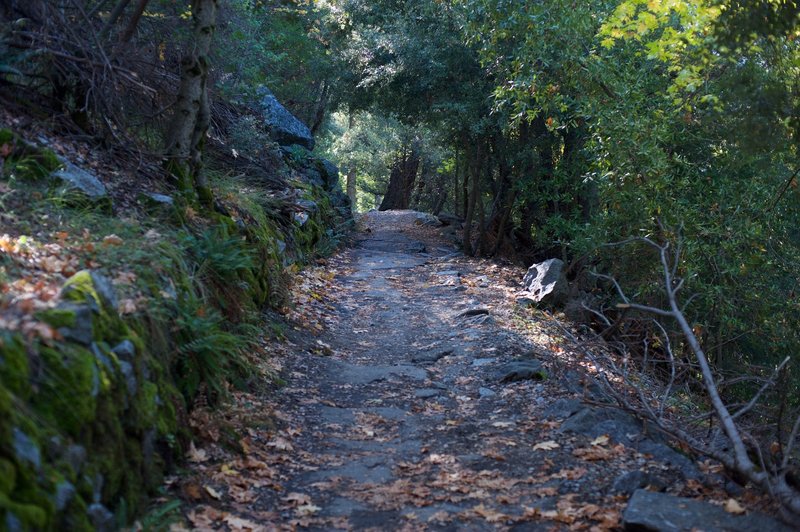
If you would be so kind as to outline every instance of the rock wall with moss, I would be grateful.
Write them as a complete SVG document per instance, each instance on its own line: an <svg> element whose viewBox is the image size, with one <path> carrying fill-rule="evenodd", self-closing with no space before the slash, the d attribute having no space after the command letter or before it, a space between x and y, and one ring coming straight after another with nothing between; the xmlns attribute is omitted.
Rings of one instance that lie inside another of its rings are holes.
<svg viewBox="0 0 800 532"><path fill-rule="evenodd" d="M2 222L0 243L0 385L0 530L113 530L130 523L160 486L164 474L183 454L190 435L186 433L185 415L197 399L219 401L230 387L251 377L254 370L248 354L263 323L263 308L282 304L287 268L331 250L351 220L348 199L338 189L338 170L301 147L273 151L282 161L267 187L247 173L211 179L219 202L213 213L196 213L178 198L149 192L141 196L139 217L122 219L105 191L58 176L67 172L84 173L43 146L29 142L10 130L1 130L3 206L16 216ZM30 302L20 286L38 286L64 278L56 296ZM67 256L56 274L43 267L57 248ZM62 201L67 187L70 201Z"/></svg>

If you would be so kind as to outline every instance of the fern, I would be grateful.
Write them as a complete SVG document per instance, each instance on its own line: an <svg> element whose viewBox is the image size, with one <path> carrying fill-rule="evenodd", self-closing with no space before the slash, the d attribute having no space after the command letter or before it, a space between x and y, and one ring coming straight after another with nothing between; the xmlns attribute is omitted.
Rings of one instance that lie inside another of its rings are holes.
<svg viewBox="0 0 800 532"><path fill-rule="evenodd" d="M248 376L251 368L242 354L249 343L248 337L224 330L224 320L215 309L206 308L198 298L190 296L184 298L178 309L176 320L176 355L173 365L179 388L190 405L203 384L209 389L211 402L227 395L226 382Z"/></svg>

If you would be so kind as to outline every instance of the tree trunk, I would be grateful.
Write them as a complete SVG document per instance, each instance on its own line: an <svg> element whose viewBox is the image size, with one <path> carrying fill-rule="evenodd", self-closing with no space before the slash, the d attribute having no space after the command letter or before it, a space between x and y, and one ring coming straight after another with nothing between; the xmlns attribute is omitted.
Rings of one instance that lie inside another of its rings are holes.
<svg viewBox="0 0 800 532"><path fill-rule="evenodd" d="M400 210L409 208L412 190L416 178L420 163L419 148L420 139L415 139L411 144L410 151L404 151L403 155L397 158L394 163L390 175L390 179L387 191L379 208L380 211L391 210Z"/></svg>
<svg viewBox="0 0 800 532"><path fill-rule="evenodd" d="M471 175L472 180L471 187L471 191L464 197L467 202L462 246L465 254L469 256L474 255L474 250L472 244L472 225L474 217L476 204L479 195L480 175L483 157L483 148L482 141L476 143L470 159L469 171L465 173L465 177L464 181L466 194L468 183L468 176Z"/></svg>
<svg viewBox="0 0 800 532"><path fill-rule="evenodd" d="M167 136L167 142L165 151L167 168L177 180L179 191L190 192L193 188L202 206L210 207L214 199L207 182L202 157L206 134L210 124L210 109L207 86L209 61L208 56L216 22L217 0L192 0L192 14L194 22L194 50L183 58L181 63L181 81L174 114Z"/></svg>
<svg viewBox="0 0 800 532"><path fill-rule="evenodd" d="M107 37L111 30L130 2L130 0L120 0L112 11L108 19L101 29L98 35L98 40L103 41Z"/></svg>
<svg viewBox="0 0 800 532"><path fill-rule="evenodd" d="M329 85L324 79L321 83L322 86L313 121L310 130L312 135L316 135L324 120L328 102L330 89ZM352 114L350 127L352 128Z"/></svg>
<svg viewBox="0 0 800 532"><path fill-rule="evenodd" d="M350 199L352 211L357 211L357 189L356 187L357 171L355 164L351 162L348 168L346 176L346 194ZM356 121L352 109L349 113L348 122L348 130L352 130Z"/></svg>
<svg viewBox="0 0 800 532"><path fill-rule="evenodd" d="M459 180L460 158L460 150L456 149L455 153L454 170L453 175L454 185L453 183L454 191L454 197L453 214L459 217L460 195Z"/></svg>
<svg viewBox="0 0 800 532"><path fill-rule="evenodd" d="M128 24L120 37L119 42L121 44L127 43L131 38L135 32L136 28L143 13L150 0L139 0Z"/></svg>

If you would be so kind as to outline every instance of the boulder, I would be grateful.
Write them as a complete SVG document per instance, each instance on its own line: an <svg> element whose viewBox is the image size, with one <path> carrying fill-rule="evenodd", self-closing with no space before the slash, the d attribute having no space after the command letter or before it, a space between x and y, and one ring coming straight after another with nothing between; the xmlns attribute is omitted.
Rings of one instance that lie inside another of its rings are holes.
<svg viewBox="0 0 800 532"><path fill-rule="evenodd" d="M324 183L324 188L327 190L333 190L338 187L339 179L339 169L334 163L326 159L319 159L319 165Z"/></svg>
<svg viewBox="0 0 800 532"><path fill-rule="evenodd" d="M528 270L523 279L523 283L525 288L524 298L528 298L537 303L541 302L546 298L554 304L559 304L565 301L567 293L567 282L562 272L564 264L560 259L553 258L531 266Z"/></svg>
<svg viewBox="0 0 800 532"><path fill-rule="evenodd" d="M634 492L623 515L623 530L634 532L673 532L699 530L707 532L722 531L734 532L759 530L777 532L789 532L790 528L773 518L759 513L737 515L727 512L722 508L699 500L678 497L664 493L658 493L640 489Z"/></svg>
<svg viewBox="0 0 800 532"><path fill-rule="evenodd" d="M62 195L79 200L87 200L93 204L111 207L111 201L104 184L93 174L79 167L64 159L61 159L62 166L51 174L52 179L56 180L59 184L59 191Z"/></svg>
<svg viewBox="0 0 800 532"><path fill-rule="evenodd" d="M416 225L423 225L435 227L438 227L443 225L439 218L431 214L422 212L416 212L414 215Z"/></svg>
<svg viewBox="0 0 800 532"><path fill-rule="evenodd" d="M448 226L455 226L460 227L463 222L462 218L453 214L447 213L440 213L436 216L441 225Z"/></svg>
<svg viewBox="0 0 800 532"><path fill-rule="evenodd" d="M547 376L546 370L541 362L534 360L518 360L506 364L500 368L497 374L497 379L503 383L525 380L544 380Z"/></svg>
<svg viewBox="0 0 800 532"><path fill-rule="evenodd" d="M271 138L281 146L299 145L309 150L314 150L315 141L309 128L287 110L267 88L261 86L259 90L261 115L269 131Z"/></svg>

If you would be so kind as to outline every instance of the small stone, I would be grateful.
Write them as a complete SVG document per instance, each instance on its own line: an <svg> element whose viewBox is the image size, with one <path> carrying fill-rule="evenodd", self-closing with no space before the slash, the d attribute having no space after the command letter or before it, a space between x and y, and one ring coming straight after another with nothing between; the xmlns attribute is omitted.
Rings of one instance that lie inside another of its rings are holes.
<svg viewBox="0 0 800 532"><path fill-rule="evenodd" d="M733 497L737 497L742 495L744 491L742 487L734 481L729 480L725 482L724 489L729 495Z"/></svg>
<svg viewBox="0 0 800 532"><path fill-rule="evenodd" d="M415 397L422 399L427 399L435 397L440 394L440 390L435 389L431 388L424 388L415 390Z"/></svg>
<svg viewBox="0 0 800 532"><path fill-rule="evenodd" d="M536 305L536 301L530 297L524 296L517 298L515 302L517 306L524 308L532 307Z"/></svg>
<svg viewBox="0 0 800 532"><path fill-rule="evenodd" d="M39 448L31 438L21 430L15 427L13 430L12 444L14 449L15 454L18 460L26 461L33 465L38 470L41 466L41 456Z"/></svg>
<svg viewBox="0 0 800 532"><path fill-rule="evenodd" d="M113 348L112 347L112 352L120 359L131 363L134 359L136 354L136 350L135 345L131 341L126 339Z"/></svg>
<svg viewBox="0 0 800 532"><path fill-rule="evenodd" d="M640 470L636 470L623 473L615 479L612 488L612 492L626 495L630 495L637 490L650 487L660 491L666 486L658 477Z"/></svg>
<svg viewBox="0 0 800 532"><path fill-rule="evenodd" d="M89 519L97 532L114 532L117 528L115 522L114 515L103 505L99 503L95 503L90 505L87 512Z"/></svg>
<svg viewBox="0 0 800 532"><path fill-rule="evenodd" d="M160 194L158 193L146 192L142 195L148 200L155 204L169 206L174 206L174 198L168 195Z"/></svg>
<svg viewBox="0 0 800 532"><path fill-rule="evenodd" d="M443 351L431 353L419 353L411 357L411 362L419 364L432 364L445 357L453 354L453 349Z"/></svg>
<svg viewBox="0 0 800 532"><path fill-rule="evenodd" d="M67 481L62 481L56 486L56 490L54 500L57 511L62 511L69 505L76 493L74 485Z"/></svg>
<svg viewBox="0 0 800 532"><path fill-rule="evenodd" d="M97 361L102 364L109 373L114 373L114 366L111 361L111 360L102 350L97 343L91 343L91 350Z"/></svg>
<svg viewBox="0 0 800 532"><path fill-rule="evenodd" d="M7 532L22 532L27 529L23 527L21 521L14 513L10 511L6 511L5 520L5 524Z"/></svg>
<svg viewBox="0 0 800 532"><path fill-rule="evenodd" d="M469 309L460 313L457 317L472 317L476 316L487 315L490 313L490 309L485 307L479 307L477 308Z"/></svg>
<svg viewBox="0 0 800 532"><path fill-rule="evenodd" d="M535 360L518 360L505 365L497 372L497 379L503 383L525 380L542 380L546 378L547 374L542 363Z"/></svg>
<svg viewBox="0 0 800 532"><path fill-rule="evenodd" d="M496 392L488 388L484 387L480 387L479 389L479 393L480 397L485 398L491 397L496 395Z"/></svg>
<svg viewBox="0 0 800 532"><path fill-rule="evenodd" d="M64 458L67 464L69 464L75 474L79 475L87 459L87 453L85 447L78 445L70 445L66 450L64 454Z"/></svg>
<svg viewBox="0 0 800 532"><path fill-rule="evenodd" d="M494 358L477 358L472 361L472 366L475 367L481 367L492 363L496 361L498 359Z"/></svg>
<svg viewBox="0 0 800 532"><path fill-rule="evenodd" d="M303 212L295 212L297 213L293 213L293 217L294 221L298 223L301 227L302 226L309 220L309 217L307 213Z"/></svg>
<svg viewBox="0 0 800 532"><path fill-rule="evenodd" d="M120 359L119 363L121 371L125 380L129 398L135 396L138 390L138 385L137 380L133 366L128 362Z"/></svg>
<svg viewBox="0 0 800 532"><path fill-rule="evenodd" d="M313 213L318 212L319 208L316 202L309 200L304 199L300 199L295 201L295 205L296 205L301 209L306 212Z"/></svg>
<svg viewBox="0 0 800 532"><path fill-rule="evenodd" d="M435 275L440 276L454 276L459 277L461 273L455 270L443 270L445 271L440 271L435 273Z"/></svg>

